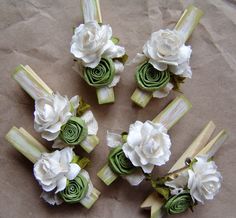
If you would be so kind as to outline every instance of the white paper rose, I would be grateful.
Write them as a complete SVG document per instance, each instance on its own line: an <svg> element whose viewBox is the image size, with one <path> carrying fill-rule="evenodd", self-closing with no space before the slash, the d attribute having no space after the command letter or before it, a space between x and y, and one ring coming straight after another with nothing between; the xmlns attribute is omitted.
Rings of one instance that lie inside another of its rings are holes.
<svg viewBox="0 0 236 218"><path fill-rule="evenodd" d="M38 98L35 102L34 123L34 127L37 132L41 132L42 137L50 141L54 140L59 136L61 127L63 125L68 121L71 116L75 115L77 109L79 105L79 97L77 96L74 97L69 101L67 97L64 97L57 93L56 94Z"/></svg>
<svg viewBox="0 0 236 218"><path fill-rule="evenodd" d="M74 152L73 154L72 148L67 147L60 151L56 151L51 153L43 153L41 157L34 165L34 175L37 180L42 187L42 189L46 192L50 192L56 188L56 193L60 192L66 188L67 179L72 180L77 176L81 169L78 164L72 163L71 162L73 158Z"/></svg>
<svg viewBox="0 0 236 218"><path fill-rule="evenodd" d="M193 199L199 202L204 203L205 200L212 200L214 197L219 191L221 186L222 178L221 174L217 171L217 167L214 161L209 161L208 162L207 157L201 156L202 157L197 157L197 162L193 164L192 169L189 169L188 172L189 177L188 182L188 188L190 189L190 193Z"/></svg>
<svg viewBox="0 0 236 218"><path fill-rule="evenodd" d="M186 77L191 77L191 69L189 65L189 61L192 51L190 46L184 46L183 40L181 36L177 31L173 30L165 29L167 30L160 30L156 32L152 33L150 38L143 47L143 52L146 57L149 58L149 63L153 64L153 67L160 71L166 70L169 66L172 73ZM139 53L139 60L145 59Z"/></svg>
<svg viewBox="0 0 236 218"><path fill-rule="evenodd" d="M125 50L123 47L115 45L111 40L112 36L112 28L108 25L100 25L95 21L90 21L85 24L81 24L80 26L76 28L74 34L72 38L71 47L71 52L76 58L80 59L85 67L95 68L99 63L101 59L102 55L109 58L121 57L125 54Z"/></svg>
<svg viewBox="0 0 236 218"><path fill-rule="evenodd" d="M154 123L150 121L146 121L145 123L138 121L134 122L136 123L130 125L127 141L123 146L123 150L127 158L129 158L134 166L139 167L146 173L151 173L155 165L160 166L164 164L168 161L171 154L170 149L171 145L171 141L169 135L167 134L167 130L162 124L158 123Z"/></svg>

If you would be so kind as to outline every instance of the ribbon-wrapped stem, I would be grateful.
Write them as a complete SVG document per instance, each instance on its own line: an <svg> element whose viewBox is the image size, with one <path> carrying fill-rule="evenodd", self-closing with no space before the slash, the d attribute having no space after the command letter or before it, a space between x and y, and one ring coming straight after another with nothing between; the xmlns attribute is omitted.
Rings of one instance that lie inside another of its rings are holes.
<svg viewBox="0 0 236 218"><path fill-rule="evenodd" d="M199 9L196 7L192 5L190 5L183 13L181 17L176 25L174 29L178 31L182 36L184 40L184 42L186 42L199 22L202 16L203 16L203 12Z"/></svg>
<svg viewBox="0 0 236 218"><path fill-rule="evenodd" d="M35 139L26 131L22 128L20 128L12 127L8 133L6 134L6 138L12 145L14 147L21 153L29 160L33 163L35 163L40 157L42 153L47 152L48 152L46 148L39 142Z"/></svg>
<svg viewBox="0 0 236 218"><path fill-rule="evenodd" d="M174 99L158 116L154 118L153 122L160 123L161 123L168 129L169 129L175 125L191 108L191 103L183 96L181 96ZM111 168L108 163L106 163L103 168L99 171L97 175L106 185L110 185L112 183L118 178L118 174L115 173Z"/></svg>
<svg viewBox="0 0 236 218"><path fill-rule="evenodd" d="M152 92L145 91L140 89L141 88L136 88L134 92L131 97L131 99L134 103L143 108L147 107L146 106L152 98Z"/></svg>
<svg viewBox="0 0 236 218"><path fill-rule="evenodd" d="M41 97L53 94L53 92L41 78L27 65L26 66L20 65L15 69L15 70L13 74L12 75L13 77L28 94L35 100L40 97Z"/></svg>
<svg viewBox="0 0 236 218"><path fill-rule="evenodd" d="M186 158L190 158L192 160L196 157L200 155L207 155L208 159L212 158L225 141L227 139L228 135L225 130L223 130L208 143L207 143L212 135L214 131L215 127L215 125L211 120L200 133L193 142L168 172L168 176L171 177L175 178L181 173L183 173L183 170L186 170L186 168L183 168L185 164ZM161 218L162 211L161 210L165 202L164 201L157 193L153 192L153 193L149 195L143 203L142 202L141 208L150 208L151 210L151 218ZM182 170L178 170L182 168L184 169Z"/></svg>
<svg viewBox="0 0 236 218"><path fill-rule="evenodd" d="M96 91L98 102L100 104L104 104L116 102L115 101L114 89L111 87L112 88L108 87L100 87L102 88L97 88Z"/></svg>
<svg viewBox="0 0 236 218"><path fill-rule="evenodd" d="M81 0L81 7L83 15L84 23L95 20L99 23L102 23L102 17L101 13L99 0Z"/></svg>

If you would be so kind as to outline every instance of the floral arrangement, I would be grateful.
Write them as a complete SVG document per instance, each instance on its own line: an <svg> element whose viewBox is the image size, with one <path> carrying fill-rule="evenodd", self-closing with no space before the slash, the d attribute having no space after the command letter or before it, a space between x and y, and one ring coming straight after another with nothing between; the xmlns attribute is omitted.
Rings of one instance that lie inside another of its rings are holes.
<svg viewBox="0 0 236 218"><path fill-rule="evenodd" d="M150 174L146 174L146 179L150 181L151 185L155 191L154 193L148 196L141 206L143 208L147 208L151 207L151 217L161 218L165 213L170 215L182 213L190 209L193 211L195 206L200 203L203 204L208 200L213 200L215 196L220 190L222 181L222 177L215 163L212 158L228 137L228 135L225 130L220 131L212 140L208 142L215 128L215 125L211 120L174 165L167 174L161 177L155 178Z"/></svg>
<svg viewBox="0 0 236 218"><path fill-rule="evenodd" d="M120 80L120 75L124 69L124 65L128 57L125 52L125 48L118 45L120 39L112 36L112 29L110 25L103 24L100 12L99 1L93 0L83 0L81 1L84 18L84 24L81 24L74 29L74 34L72 37L71 46L70 50L74 57L75 63L74 70L77 71L89 86L95 87L99 104L113 103L115 100L113 87L117 85Z"/></svg>
<svg viewBox="0 0 236 218"><path fill-rule="evenodd" d="M202 16L202 11L192 5L185 10L174 30L166 29L162 29L156 32L152 33L148 41L144 44L142 53L138 53L131 63L138 64L135 74L135 77L138 87L130 98L133 102L141 107L145 107L151 99L152 97L157 98L163 98L167 96L172 89L179 91L180 89L180 84L184 82L186 78L192 78L192 72L189 64L192 51L191 46L186 46L185 43Z"/></svg>
<svg viewBox="0 0 236 218"><path fill-rule="evenodd" d="M80 145L86 152L91 152L99 142L99 141L96 135L98 130L98 125L89 105L84 102L82 98L77 95L73 97L69 100L67 96L61 96L58 92L54 93L38 76L29 66L23 66L21 65L16 68L13 77L30 96L32 96L35 101L34 122L34 127L36 131L41 133L42 138L51 141L56 140L52 147L57 148L62 148L66 146L73 146Z"/></svg>
<svg viewBox="0 0 236 218"><path fill-rule="evenodd" d="M59 205L64 202L69 203L80 203L87 208L91 207L99 197L100 193L97 189L94 188L88 173L87 171L83 169L89 161L87 158L82 158L74 153L71 147L67 147L61 150L57 150L51 153L39 142L30 135L27 131L21 128L12 127L6 136L6 139L19 151L34 164L33 171L36 180L37 180L43 191L41 196L45 201L51 205Z"/></svg>
<svg viewBox="0 0 236 218"><path fill-rule="evenodd" d="M106 184L109 185L119 176L121 176L127 180L131 185L138 185L145 179L145 175L151 173L155 166L163 166L169 159L171 154L170 150L171 146L171 139L167 132L185 113L191 108L191 104L189 102L183 95L174 100L152 121L144 121L146 122L137 121L130 125L128 132L119 133L107 131L107 144L111 149L109 154L107 163L98 173L99 178Z"/></svg>

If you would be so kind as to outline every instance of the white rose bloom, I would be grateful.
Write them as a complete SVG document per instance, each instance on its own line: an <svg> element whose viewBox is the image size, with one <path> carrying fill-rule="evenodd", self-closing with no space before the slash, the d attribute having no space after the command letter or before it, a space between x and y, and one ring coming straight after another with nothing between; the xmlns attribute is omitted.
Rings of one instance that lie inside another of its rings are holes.
<svg viewBox="0 0 236 218"><path fill-rule="evenodd" d="M109 58L121 57L125 54L125 50L123 47L115 45L111 40L112 36L112 28L108 25L100 25L95 21L90 21L85 24L81 24L80 26L76 28L74 34L72 38L71 47L71 52L76 58L80 59L85 67L95 68L99 63L101 59L102 55Z"/></svg>
<svg viewBox="0 0 236 218"><path fill-rule="evenodd" d="M189 177L188 184L188 188L190 189L190 193L193 199L193 200L197 200L199 202L204 203L205 200L212 200L214 197L219 191L221 186L222 178L221 174L217 171L217 167L214 161L209 161L208 162L207 157L201 156L202 157L197 157L197 162L193 164L192 169L189 169L188 172Z"/></svg>
<svg viewBox="0 0 236 218"><path fill-rule="evenodd" d="M177 31L173 30L165 29L167 30L160 30L156 32L152 33L150 38L143 47L143 52L145 56L149 58L149 63L153 64L153 67L160 71L166 70L169 66L172 73L186 77L191 77L191 70L189 64L189 60L192 51L190 46L184 46L183 40L181 36Z"/></svg>
<svg viewBox="0 0 236 218"><path fill-rule="evenodd" d="M34 175L37 180L42 187L42 188L45 192L49 192L55 189L56 187L56 193L60 192L66 188L67 179L72 180L77 176L81 169L78 164L72 163L71 162L73 158L74 152L73 154L72 148L67 147L60 151L56 151L51 153L43 153L41 157L34 165Z"/></svg>
<svg viewBox="0 0 236 218"><path fill-rule="evenodd" d="M150 121L146 121L145 123L138 121L134 122L136 123L130 125L127 141L123 146L123 150L127 158L129 158L133 165L137 167L141 167L145 173L151 173L155 165L160 166L164 164L168 161L171 154L170 149L171 145L171 141L169 135L167 134L167 130L162 124L158 123L154 123Z"/></svg>
<svg viewBox="0 0 236 218"><path fill-rule="evenodd" d="M69 101L67 97L64 97L57 93L56 94L38 98L35 102L34 123L34 127L37 132L41 132L42 137L50 141L54 140L59 136L61 127L63 125L68 121L71 116L75 115L75 112L79 105L79 97L77 96L74 97Z"/></svg>

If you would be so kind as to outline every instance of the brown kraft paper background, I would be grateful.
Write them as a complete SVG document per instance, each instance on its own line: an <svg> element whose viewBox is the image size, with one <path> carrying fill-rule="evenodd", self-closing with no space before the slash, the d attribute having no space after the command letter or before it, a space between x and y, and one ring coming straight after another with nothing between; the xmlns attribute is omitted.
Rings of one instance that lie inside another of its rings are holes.
<svg viewBox="0 0 236 218"><path fill-rule="evenodd" d="M135 66L127 66L122 75L122 80L115 89L116 99L115 104L98 106L96 98L95 89L88 87L78 74L72 70L73 58L69 51L73 27L79 25L82 21L79 0L0 0L0 132L0 218L63 218L67 217L96 218L149 218L150 212L140 209L140 205L145 198L152 190L147 182L143 182L139 187L132 187L124 180L120 179L109 187L105 186L96 175L105 162L109 151L105 138L107 129L127 130L130 123L139 120L143 121L154 118L177 94L173 92L166 98L162 100L153 100L144 110L132 105L130 97L135 88L134 75ZM157 174L162 175L167 172L180 155L184 152L203 127L209 120L213 120L217 126L217 131L226 128L230 133L230 137L216 156L215 160L224 179L221 191L213 201L209 201L204 205L197 206L194 213L190 211L174 217L179 218L185 217L200 218L236 218L236 176L235 172L236 164L236 132L235 112L236 98L236 63L235 59L236 51L236 0L200 0L196 1L184 0L100 0L103 22L111 25L113 29L113 35L120 38L120 44L124 45L131 60L141 50L143 45L153 31L157 31L161 28L173 28L184 9L192 2L206 13L186 44L191 44L193 51L191 63L194 78L187 80L182 89L187 98L193 103L193 108L170 132L172 139L172 155L169 162L164 166L156 170ZM14 149L3 137L12 126L23 127L44 144L51 145L43 140L33 129L33 118L34 102L19 86L11 77L11 73L18 64L29 64L52 89L70 97L79 94L90 104L99 123L99 132L100 144L89 156L79 148L78 152L91 158L92 164L87 168L94 184L102 193L101 197L89 211L80 205L68 205L64 204L59 207L52 207L45 203L39 198L41 191L40 187L35 180L32 173L32 164Z"/></svg>

